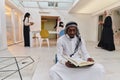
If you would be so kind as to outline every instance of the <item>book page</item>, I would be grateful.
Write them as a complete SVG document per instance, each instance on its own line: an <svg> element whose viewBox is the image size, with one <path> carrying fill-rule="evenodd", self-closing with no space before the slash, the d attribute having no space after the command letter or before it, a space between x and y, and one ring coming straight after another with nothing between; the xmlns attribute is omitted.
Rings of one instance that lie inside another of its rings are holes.
<svg viewBox="0 0 120 80"><path fill-rule="evenodd" d="M89 66L94 64L94 62L89 62L85 61L87 62L81 62L79 65L80 67Z"/></svg>
<svg viewBox="0 0 120 80"><path fill-rule="evenodd" d="M64 58L69 61L76 66L82 67L85 66L93 65L94 63L95 62L90 62L83 60L79 58L70 57L65 55L63 55Z"/></svg>
<svg viewBox="0 0 120 80"><path fill-rule="evenodd" d="M69 61L76 66L78 66L78 64L75 60L70 58L69 56L63 55L62 54L63 58L64 58Z"/></svg>

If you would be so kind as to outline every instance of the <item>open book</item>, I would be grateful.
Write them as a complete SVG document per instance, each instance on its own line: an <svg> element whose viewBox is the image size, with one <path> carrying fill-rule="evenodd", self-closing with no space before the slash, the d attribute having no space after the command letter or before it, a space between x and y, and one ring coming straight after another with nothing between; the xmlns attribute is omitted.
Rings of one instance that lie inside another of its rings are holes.
<svg viewBox="0 0 120 80"><path fill-rule="evenodd" d="M79 67L90 66L94 64L94 62L90 62L83 60L79 58L75 58L64 55L63 56L64 58L69 61L77 67Z"/></svg>

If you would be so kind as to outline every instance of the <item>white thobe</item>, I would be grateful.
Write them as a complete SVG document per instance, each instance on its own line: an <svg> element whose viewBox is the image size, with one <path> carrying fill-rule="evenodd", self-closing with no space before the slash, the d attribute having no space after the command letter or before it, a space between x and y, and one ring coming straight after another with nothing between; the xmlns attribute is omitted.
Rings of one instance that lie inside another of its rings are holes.
<svg viewBox="0 0 120 80"><path fill-rule="evenodd" d="M50 70L50 76L51 80L103 80L104 74L105 73L104 68L101 64L96 63L92 66L91 67L75 68L68 68L65 64L66 60L61 56L64 55L70 56L74 51L77 41L77 37L75 37L72 39L69 38L68 35L63 35L65 36L60 37L57 42L57 53L58 61ZM86 49L84 40L81 37L81 42L79 46L79 50L77 51L73 57L78 58L82 58L80 59L88 60L86 59L91 57L90 56L87 50Z"/></svg>

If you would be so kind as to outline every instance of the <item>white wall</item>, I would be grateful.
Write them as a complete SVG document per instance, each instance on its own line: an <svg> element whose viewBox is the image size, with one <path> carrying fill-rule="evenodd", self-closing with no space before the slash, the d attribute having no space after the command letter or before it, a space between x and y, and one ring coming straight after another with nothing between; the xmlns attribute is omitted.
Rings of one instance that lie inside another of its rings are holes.
<svg viewBox="0 0 120 80"><path fill-rule="evenodd" d="M7 44L6 35L6 26L5 21L6 23L5 16L5 6L4 8L5 4L5 0L0 0L0 50L3 49L7 48Z"/></svg>
<svg viewBox="0 0 120 80"><path fill-rule="evenodd" d="M92 24L93 18L93 16L82 14L71 14L66 11L62 10L57 10L53 9L49 10L45 9L47 10L33 9L26 9L25 12L30 12L33 19L34 19L35 23L34 30L39 30L40 29L41 21L41 16L45 15L48 16L60 16L62 21L66 24L67 22L72 21L76 21L78 23L81 35L85 40L94 41L96 41L96 29L93 28L97 26L93 26ZM49 12L49 14L39 14L39 11Z"/></svg>
<svg viewBox="0 0 120 80"><path fill-rule="evenodd" d="M91 24L91 28L89 28L89 30L90 36L89 36L91 40L92 41L93 41L97 42L98 40L98 15L96 16L92 16L92 17L91 21L92 20Z"/></svg>
<svg viewBox="0 0 120 80"><path fill-rule="evenodd" d="M118 30L120 27L120 12L119 12L115 10L114 12L113 10L113 17L112 15L113 22L114 28L113 26L114 31L120 31Z"/></svg>

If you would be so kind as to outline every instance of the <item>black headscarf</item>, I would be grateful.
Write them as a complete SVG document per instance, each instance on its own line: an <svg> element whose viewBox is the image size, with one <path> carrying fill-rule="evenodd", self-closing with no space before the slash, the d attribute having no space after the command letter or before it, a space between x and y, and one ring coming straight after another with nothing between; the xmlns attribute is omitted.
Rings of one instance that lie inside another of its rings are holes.
<svg viewBox="0 0 120 80"><path fill-rule="evenodd" d="M24 22L27 16L29 19L30 13L26 12L28 13L25 13L23 21Z"/></svg>

